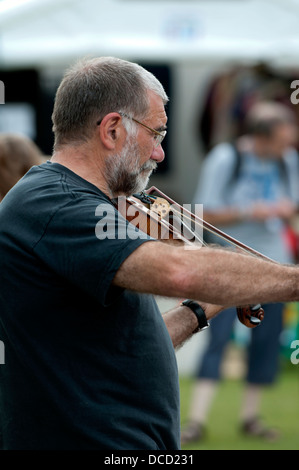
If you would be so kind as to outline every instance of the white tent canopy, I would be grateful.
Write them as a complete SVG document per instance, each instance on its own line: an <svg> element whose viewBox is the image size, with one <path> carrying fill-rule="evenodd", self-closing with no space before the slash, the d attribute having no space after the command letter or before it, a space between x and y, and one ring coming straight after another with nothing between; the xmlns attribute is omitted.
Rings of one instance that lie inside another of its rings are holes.
<svg viewBox="0 0 299 470"><path fill-rule="evenodd" d="M288 67L299 71L299 0L83 0L0 0L0 70L32 67L40 71L43 83L56 85L67 65L82 56L112 55L144 64L165 64L171 66L172 88L170 125L173 131L169 141L168 156L172 161L166 177L157 174L152 177L152 184L163 187L164 192L177 195L178 201L191 201L194 192L202 154L194 128L194 124L204 100L209 85L214 76L237 64L251 65L263 62L275 68ZM8 105L4 109L10 111Z"/></svg>
<svg viewBox="0 0 299 470"><path fill-rule="evenodd" d="M45 67L63 64L83 55L113 55L130 59L173 62L226 59L247 60L259 60L294 66L298 65L299 37L299 0L184 0L179 1L155 0L58 0L1 0L0 5L0 68L6 68L24 66Z"/></svg>

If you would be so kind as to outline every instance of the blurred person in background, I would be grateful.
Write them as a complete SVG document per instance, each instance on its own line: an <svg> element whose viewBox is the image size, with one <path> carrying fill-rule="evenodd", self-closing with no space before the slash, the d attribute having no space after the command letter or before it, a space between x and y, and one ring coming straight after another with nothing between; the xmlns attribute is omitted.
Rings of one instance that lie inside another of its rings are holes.
<svg viewBox="0 0 299 470"><path fill-rule="evenodd" d="M245 120L246 135L241 136L233 143L221 143L214 147L207 156L203 163L199 184L194 198L196 203L202 203L204 208L204 220L220 228L228 234L272 259L284 263L294 263L293 253L287 241L286 230L290 221L297 212L298 202L299 161L295 146L298 132L295 118L289 108L279 103L266 101L255 104L249 111ZM240 415L241 429L245 434L273 440L280 436L276 430L266 427L260 417L260 406L261 394L264 386L273 384L278 371L279 351L284 303L263 305L265 317L261 325L251 330L251 336L248 351L246 386ZM211 321L210 335L196 377L189 413L189 421L182 432L182 444L202 439L205 434L208 417L221 375L221 363L225 349L231 338L236 311L232 307ZM223 244L221 240L209 236L208 242Z"/></svg>
<svg viewBox="0 0 299 470"><path fill-rule="evenodd" d="M33 166L43 163L43 156L41 151L35 143L29 138L21 134L7 133L2 133L0 136L0 202L7 193L28 170Z"/></svg>

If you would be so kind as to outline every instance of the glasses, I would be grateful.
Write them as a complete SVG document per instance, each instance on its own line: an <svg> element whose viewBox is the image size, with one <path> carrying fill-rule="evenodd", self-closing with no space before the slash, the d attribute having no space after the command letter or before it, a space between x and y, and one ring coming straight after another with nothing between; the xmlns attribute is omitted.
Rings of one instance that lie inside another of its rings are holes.
<svg viewBox="0 0 299 470"><path fill-rule="evenodd" d="M155 144L155 148L156 148L161 145L161 144L165 137L167 132L166 130L160 132L144 124L138 120L124 113L120 112L119 114L122 116L132 120L145 128L151 131L154 135Z"/></svg>

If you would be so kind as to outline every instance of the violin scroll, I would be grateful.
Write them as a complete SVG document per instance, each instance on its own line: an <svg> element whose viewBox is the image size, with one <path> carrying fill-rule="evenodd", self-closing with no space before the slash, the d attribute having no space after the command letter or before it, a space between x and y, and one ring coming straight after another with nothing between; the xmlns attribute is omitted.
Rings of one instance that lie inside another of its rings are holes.
<svg viewBox="0 0 299 470"><path fill-rule="evenodd" d="M239 321L249 328L253 328L259 325L262 321L264 317L264 311L260 304L258 304L254 306L249 306L251 305L241 307L237 307L237 313Z"/></svg>

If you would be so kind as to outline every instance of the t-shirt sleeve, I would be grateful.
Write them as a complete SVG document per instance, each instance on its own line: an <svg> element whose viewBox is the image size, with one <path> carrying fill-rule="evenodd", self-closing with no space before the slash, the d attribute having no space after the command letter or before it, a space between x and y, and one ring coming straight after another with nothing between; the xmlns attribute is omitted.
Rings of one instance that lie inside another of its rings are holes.
<svg viewBox="0 0 299 470"><path fill-rule="evenodd" d="M126 221L110 203L100 203L96 200L86 198L69 203L57 210L49 222L42 236L34 248L36 255L55 273L73 285L83 290L88 294L95 297L103 306L107 301L107 297L112 280L123 261L138 247L143 243L153 239L137 229Z"/></svg>

